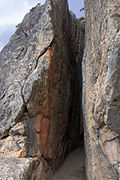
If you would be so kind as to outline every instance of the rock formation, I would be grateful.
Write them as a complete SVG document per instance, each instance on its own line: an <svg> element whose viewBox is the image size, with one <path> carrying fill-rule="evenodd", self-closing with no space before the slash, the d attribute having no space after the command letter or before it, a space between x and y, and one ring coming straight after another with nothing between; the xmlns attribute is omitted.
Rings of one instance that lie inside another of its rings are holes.
<svg viewBox="0 0 120 180"><path fill-rule="evenodd" d="M82 82L81 65L84 47L84 24L78 22L74 16L69 12L68 7L67 0L47 0L45 5L40 6L39 4L35 7L31 9L29 13L24 18L22 22L17 27L15 34L11 37L10 41L0 54L0 157L0 177L6 178L21 179L46 179L54 169L60 165L64 158L67 152L78 146L79 142L79 137L83 130L82 122L81 101ZM6 163L5 168L2 168L2 163Z"/></svg>
<svg viewBox="0 0 120 180"><path fill-rule="evenodd" d="M85 4L86 18L86 59L85 57L86 65L86 105L85 138L87 161L86 160L87 180L120 180L120 0L103 0L105 1L99 0L86 0Z"/></svg>
<svg viewBox="0 0 120 180"><path fill-rule="evenodd" d="M76 19L73 13L69 11L67 0L47 0L43 6L38 5L30 10L21 23L17 27L16 31L5 48L0 53L0 179L27 180L45 180L49 179L52 173L63 161L67 153L79 146L80 140L80 136L83 132L83 121L84 121L86 164L86 172L88 180L120 180L120 0L85 0L86 27L84 30L84 20L81 21ZM84 33L85 35L85 57L82 65L83 54L84 50ZM85 73L82 79L82 66ZM84 110L82 115L82 103ZM82 90L82 81L83 83L83 93Z"/></svg>

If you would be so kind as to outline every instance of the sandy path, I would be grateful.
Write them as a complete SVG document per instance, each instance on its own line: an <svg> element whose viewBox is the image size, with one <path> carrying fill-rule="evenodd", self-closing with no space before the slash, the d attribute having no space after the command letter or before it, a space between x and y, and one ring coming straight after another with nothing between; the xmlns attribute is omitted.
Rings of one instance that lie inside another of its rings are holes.
<svg viewBox="0 0 120 180"><path fill-rule="evenodd" d="M52 180L85 180L85 170L84 153L84 149L85 148L81 147L75 150L76 151L71 152L65 160L62 166L57 170L52 178Z"/></svg>

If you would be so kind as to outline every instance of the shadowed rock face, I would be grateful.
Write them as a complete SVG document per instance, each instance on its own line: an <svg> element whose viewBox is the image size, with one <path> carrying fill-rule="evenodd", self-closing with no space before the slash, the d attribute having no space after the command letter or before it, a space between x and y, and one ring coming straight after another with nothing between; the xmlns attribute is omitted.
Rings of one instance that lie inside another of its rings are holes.
<svg viewBox="0 0 120 180"><path fill-rule="evenodd" d="M24 18L21 24L18 25L15 33L11 38L9 44L0 52L0 124L0 152L1 156L26 157L38 157L37 165L31 165L31 159L28 166L29 167L33 167L34 172L32 178L39 179L45 179L49 168L56 168L62 161L66 153L79 145L79 137L82 132L81 103L81 82L82 78L81 73L81 62L83 54L84 44L84 28L78 27L78 23L74 16L69 13L67 0L56 0L58 1L48 0L43 6L38 5L30 10L30 11ZM23 163L26 168L27 159L25 164ZM1 177L4 171L1 171ZM28 178L23 176L23 179ZM81 24L82 27L85 25Z"/></svg>
<svg viewBox="0 0 120 180"><path fill-rule="evenodd" d="M113 1L111 0L100 1L88 0L86 2L86 112L85 133L86 141L87 167L86 167L88 178L90 180L111 179L118 180L120 177L120 127L120 1L118 0Z"/></svg>

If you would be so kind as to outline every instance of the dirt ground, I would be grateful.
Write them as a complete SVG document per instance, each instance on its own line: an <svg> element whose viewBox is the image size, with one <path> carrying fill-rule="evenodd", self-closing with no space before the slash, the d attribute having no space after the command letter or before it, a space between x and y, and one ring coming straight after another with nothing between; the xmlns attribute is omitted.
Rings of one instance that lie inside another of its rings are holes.
<svg viewBox="0 0 120 180"><path fill-rule="evenodd" d="M55 173L52 178L52 180L86 180L85 175L85 165L84 148L83 146L79 148L69 154L68 155L63 164Z"/></svg>

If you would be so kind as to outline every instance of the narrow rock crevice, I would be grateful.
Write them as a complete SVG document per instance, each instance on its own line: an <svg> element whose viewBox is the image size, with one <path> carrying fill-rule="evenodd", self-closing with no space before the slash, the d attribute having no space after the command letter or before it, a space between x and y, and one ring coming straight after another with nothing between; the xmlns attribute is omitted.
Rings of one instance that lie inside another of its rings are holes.
<svg viewBox="0 0 120 180"><path fill-rule="evenodd" d="M50 47L52 47L53 41L52 39L52 42L46 47L42 50L40 54L36 60L35 70L37 68L39 59L47 52Z"/></svg>

